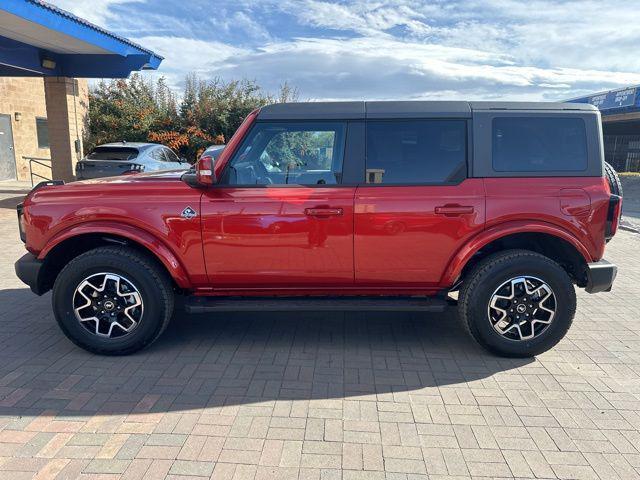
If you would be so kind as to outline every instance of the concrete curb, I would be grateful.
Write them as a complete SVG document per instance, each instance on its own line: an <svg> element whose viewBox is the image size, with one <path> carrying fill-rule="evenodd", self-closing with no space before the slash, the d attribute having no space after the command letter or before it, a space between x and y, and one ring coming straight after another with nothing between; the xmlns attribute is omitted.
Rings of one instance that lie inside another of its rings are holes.
<svg viewBox="0 0 640 480"><path fill-rule="evenodd" d="M622 230L628 231L633 233L640 234L640 227L637 226L627 221L623 220L622 220L619 227Z"/></svg>

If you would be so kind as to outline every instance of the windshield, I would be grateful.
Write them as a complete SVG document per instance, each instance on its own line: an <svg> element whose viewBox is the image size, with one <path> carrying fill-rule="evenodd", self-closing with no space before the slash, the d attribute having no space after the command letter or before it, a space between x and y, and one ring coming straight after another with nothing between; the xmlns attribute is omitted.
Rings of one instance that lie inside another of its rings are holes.
<svg viewBox="0 0 640 480"><path fill-rule="evenodd" d="M87 155L86 159L91 160L102 160L125 161L135 159L138 155L138 150L134 148L118 147L96 147L91 153Z"/></svg>

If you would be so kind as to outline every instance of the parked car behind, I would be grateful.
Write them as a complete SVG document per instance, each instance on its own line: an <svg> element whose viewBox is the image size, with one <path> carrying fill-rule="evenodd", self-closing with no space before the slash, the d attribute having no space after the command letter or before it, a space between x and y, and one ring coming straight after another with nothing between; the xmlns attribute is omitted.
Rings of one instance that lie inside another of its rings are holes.
<svg viewBox="0 0 640 480"><path fill-rule="evenodd" d="M76 164L76 178L81 180L144 172L165 170L186 169L190 166L186 160L180 158L168 147L153 143L120 142L101 145L96 147L83 159Z"/></svg>
<svg viewBox="0 0 640 480"><path fill-rule="evenodd" d="M220 155L223 151L225 147L225 145L211 145L201 154L200 159L204 157L210 157L212 160L212 164L215 165L215 163Z"/></svg>

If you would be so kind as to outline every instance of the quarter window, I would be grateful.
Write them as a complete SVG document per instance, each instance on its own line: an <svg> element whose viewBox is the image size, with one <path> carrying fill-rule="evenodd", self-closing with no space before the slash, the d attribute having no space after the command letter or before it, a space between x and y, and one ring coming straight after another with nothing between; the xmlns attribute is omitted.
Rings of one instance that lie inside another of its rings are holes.
<svg viewBox="0 0 640 480"><path fill-rule="evenodd" d="M498 172L583 171L587 169L588 161L586 132L584 120L576 118L529 117L501 117L493 119L492 130L492 157L493 169Z"/></svg>
<svg viewBox="0 0 640 480"><path fill-rule="evenodd" d="M338 184L341 180L345 133L344 123L324 122L302 123L287 123L273 122L256 124L226 169L221 183L232 185L283 185L288 184L311 185Z"/></svg>
<svg viewBox="0 0 640 480"><path fill-rule="evenodd" d="M377 184L435 184L459 182L466 177L466 122L462 120L396 120L394 121L369 121L367 125L366 142L367 147L366 158L366 182Z"/></svg>

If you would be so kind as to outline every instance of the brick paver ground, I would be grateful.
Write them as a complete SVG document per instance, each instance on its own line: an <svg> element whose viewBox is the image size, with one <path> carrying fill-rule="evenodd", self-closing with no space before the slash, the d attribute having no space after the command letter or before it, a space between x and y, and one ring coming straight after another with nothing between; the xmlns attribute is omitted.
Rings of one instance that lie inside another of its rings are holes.
<svg viewBox="0 0 640 480"><path fill-rule="evenodd" d="M351 314L235 314L215 318L178 316L158 343L144 353L122 358L95 357L73 346L58 329L51 313L50 296L36 297L14 277L13 263L22 253L12 209L0 208L0 478L14 480L30 478L113 478L318 479L527 478L632 479L640 477L640 236L621 231L608 247L608 257L622 267L613 293L590 296L580 291L578 315L568 336L558 347L536 359L509 360L493 357L474 345L450 316Z"/></svg>

